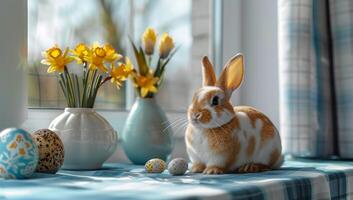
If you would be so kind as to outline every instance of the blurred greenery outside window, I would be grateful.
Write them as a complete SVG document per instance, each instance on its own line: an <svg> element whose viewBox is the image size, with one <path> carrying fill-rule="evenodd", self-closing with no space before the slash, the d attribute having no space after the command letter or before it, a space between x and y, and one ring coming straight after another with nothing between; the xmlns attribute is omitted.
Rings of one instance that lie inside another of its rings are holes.
<svg viewBox="0 0 353 200"><path fill-rule="evenodd" d="M191 55L191 49L193 40L192 36L191 19L192 1L188 0L89 0L82 1L71 0L28 0L28 104L30 108L62 108L67 105L58 83L55 74L47 74L47 67L40 63L42 51L57 43L61 48L68 47L73 47L80 42L91 44L96 41L102 44L109 43L113 45L120 54L127 55L133 60L128 36L133 37L135 41L140 41L140 37L146 27L150 26L156 29L160 36L164 31L173 36L176 43L180 48L168 66L165 80L157 96L159 103L167 110L185 111L189 100L190 91L189 86L192 76L189 72ZM100 90L95 103L95 108L102 109L118 109L123 110L127 108L128 101L133 101L128 92L133 93L131 82L118 91L113 84L106 84ZM70 69L79 72L81 66L72 64Z"/></svg>

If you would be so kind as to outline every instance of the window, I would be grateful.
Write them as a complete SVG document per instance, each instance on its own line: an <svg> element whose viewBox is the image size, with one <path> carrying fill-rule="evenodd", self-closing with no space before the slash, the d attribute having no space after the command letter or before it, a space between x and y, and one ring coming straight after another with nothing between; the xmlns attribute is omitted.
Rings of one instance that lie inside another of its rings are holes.
<svg viewBox="0 0 353 200"><path fill-rule="evenodd" d="M65 107L66 102L61 91L55 75L46 73L47 67L40 64L41 56L41 51L46 49L57 43L62 47L68 46L72 47L79 42L91 43L96 40L102 43L109 42L116 48L119 53L125 54L126 50L126 44L124 44L122 38L126 36L128 29L123 28L128 21L128 13L129 9L123 9L129 6L128 1L104 1L90 0L85 2L69 0L58 1L52 0L49 1L39 0L28 1L28 35L29 63L30 65L28 83L29 107L54 108ZM123 108L125 104L125 99L126 87L119 91L111 84L105 84L98 94L96 105L99 108L105 108L109 109L116 108Z"/></svg>
<svg viewBox="0 0 353 200"><path fill-rule="evenodd" d="M208 53L209 36L208 32L209 20L208 7L208 1L191 0L121 0L117 1L111 0L88 0L84 1L64 0L59 1L51 0L30 0L28 4L28 48L29 52L28 93L28 101L29 107L38 108L60 108L65 107L66 103L56 79L55 75L45 73L47 67L40 64L41 52L56 43L63 47L68 46L72 47L79 42L84 42L90 44L96 41L102 43L109 42L116 48L119 53L126 55L133 59L128 39L128 35L138 41L145 28L149 26L153 27L160 33L167 32L173 36L179 49L167 68L166 78L156 98L166 110L186 110L196 84L200 84L199 61L194 61L201 56ZM99 92L96 102L96 108L105 109L124 109L129 107L133 101L134 91L131 83L118 91L112 84L106 84ZM206 26L194 26L199 21L207 21ZM203 50L194 51L199 48ZM196 76L199 81L194 80Z"/></svg>

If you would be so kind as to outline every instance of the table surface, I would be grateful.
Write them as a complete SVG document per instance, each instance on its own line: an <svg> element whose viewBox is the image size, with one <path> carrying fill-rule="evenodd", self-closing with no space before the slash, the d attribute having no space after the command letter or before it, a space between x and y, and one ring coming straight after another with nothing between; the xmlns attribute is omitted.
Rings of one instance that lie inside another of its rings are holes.
<svg viewBox="0 0 353 200"><path fill-rule="evenodd" d="M82 199L86 200L91 199L204 199L308 199L325 199L329 198L348 199L353 199L353 162L314 160L287 160L280 170L269 171L261 173L243 174L210 175L194 174L188 173L183 176L172 176L166 171L161 174L149 174L144 172L143 166L139 166L124 164L106 164L103 169L94 171L71 171L61 170L55 175L37 173L33 178L24 180L0 180L0 199Z"/></svg>

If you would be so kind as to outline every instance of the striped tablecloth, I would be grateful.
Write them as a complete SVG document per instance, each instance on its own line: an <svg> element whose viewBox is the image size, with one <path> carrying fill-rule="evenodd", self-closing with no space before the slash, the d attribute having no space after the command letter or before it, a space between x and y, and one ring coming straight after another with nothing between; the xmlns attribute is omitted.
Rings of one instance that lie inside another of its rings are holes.
<svg viewBox="0 0 353 200"><path fill-rule="evenodd" d="M107 199L213 199L219 200L224 199L326 199L332 198L337 199L353 199L353 162L313 160L287 160L282 169L262 173L215 175L187 174L183 176L172 176L166 171L161 174L148 174L144 172L143 166L138 166L123 164L107 164L103 169L95 171L60 171L57 175L37 174L33 179L21 180L0 180L0 199L69 199L79 199L83 200L96 199L102 200Z"/></svg>

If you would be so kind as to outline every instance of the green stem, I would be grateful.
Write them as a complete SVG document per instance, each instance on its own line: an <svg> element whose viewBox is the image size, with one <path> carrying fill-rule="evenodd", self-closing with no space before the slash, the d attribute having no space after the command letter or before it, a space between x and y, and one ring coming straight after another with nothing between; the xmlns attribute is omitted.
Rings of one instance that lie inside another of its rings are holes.
<svg viewBox="0 0 353 200"><path fill-rule="evenodd" d="M65 74L66 73L60 73L60 76L63 81L64 90L66 90L63 92L67 94L66 97L67 102L68 106L68 107L72 107L72 100L69 90L68 82L67 77Z"/></svg>
<svg viewBox="0 0 353 200"><path fill-rule="evenodd" d="M59 78L59 84L65 97L67 103L69 106L68 98L65 88L63 81L61 77L62 76L57 77Z"/></svg>
<svg viewBox="0 0 353 200"><path fill-rule="evenodd" d="M90 78L89 83L89 91L87 101L88 99L88 105L87 105L89 108L92 103L91 102L92 93L93 95L94 84L96 80L97 72L99 70L95 69L93 76Z"/></svg>
<svg viewBox="0 0 353 200"><path fill-rule="evenodd" d="M135 91L140 98L141 96L141 88L140 87L136 87L135 90Z"/></svg>
<svg viewBox="0 0 353 200"><path fill-rule="evenodd" d="M80 107L81 97L80 87L78 79L78 77L75 73L75 78L76 88L78 101L77 102L78 105L76 106Z"/></svg>
<svg viewBox="0 0 353 200"><path fill-rule="evenodd" d="M68 88L68 92L72 99L71 98L73 106L74 108L76 105L76 99L75 95L76 97L75 93L73 83L71 76L66 66L64 67L65 73L64 71L67 80Z"/></svg>
<svg viewBox="0 0 353 200"><path fill-rule="evenodd" d="M110 76L108 77L107 77L100 83L98 88L99 88L106 82L112 79L112 77Z"/></svg>
<svg viewBox="0 0 353 200"><path fill-rule="evenodd" d="M154 97L154 93L148 92L148 93L145 98L153 98Z"/></svg>
<svg viewBox="0 0 353 200"><path fill-rule="evenodd" d="M151 66L152 56L150 55L148 55L148 66Z"/></svg>
<svg viewBox="0 0 353 200"><path fill-rule="evenodd" d="M88 87L87 82L88 84L88 78L90 74L90 70L87 71L87 64L88 63L84 62L84 69L83 84L83 89L82 100L81 107L87 107L87 96L86 98Z"/></svg>
<svg viewBox="0 0 353 200"><path fill-rule="evenodd" d="M100 75L97 80L95 84L93 96L91 98L91 106L93 109L95 102L96 98L100 85L101 82L103 77Z"/></svg>

